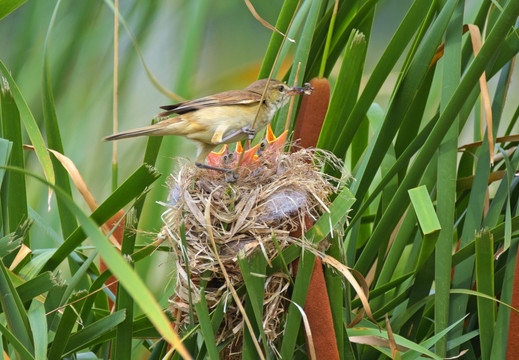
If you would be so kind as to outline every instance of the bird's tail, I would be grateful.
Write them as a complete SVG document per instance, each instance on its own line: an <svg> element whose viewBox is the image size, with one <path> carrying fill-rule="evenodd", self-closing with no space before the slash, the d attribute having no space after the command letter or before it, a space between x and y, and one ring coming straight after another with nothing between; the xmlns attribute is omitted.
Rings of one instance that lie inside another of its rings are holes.
<svg viewBox="0 0 519 360"><path fill-rule="evenodd" d="M103 139L105 141L110 141L123 139L141 136L148 135L154 135L156 134L152 134L157 130L152 126L147 126L149 127L145 127L132 130L126 131L108 136Z"/></svg>
<svg viewBox="0 0 519 360"><path fill-rule="evenodd" d="M179 118L171 118L152 125L131 130L126 131L108 136L103 139L105 141L110 141L123 139L141 136L155 136L172 135L177 134L172 130L171 125L179 122Z"/></svg>

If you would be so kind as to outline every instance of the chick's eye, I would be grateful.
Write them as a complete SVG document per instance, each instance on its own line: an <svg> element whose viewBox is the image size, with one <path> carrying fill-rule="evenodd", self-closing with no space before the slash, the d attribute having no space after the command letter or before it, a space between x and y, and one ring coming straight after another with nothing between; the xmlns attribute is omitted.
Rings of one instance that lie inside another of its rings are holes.
<svg viewBox="0 0 519 360"><path fill-rule="evenodd" d="M277 86L279 87L277 88L279 92L284 92L285 90L284 86L280 85L281 86Z"/></svg>

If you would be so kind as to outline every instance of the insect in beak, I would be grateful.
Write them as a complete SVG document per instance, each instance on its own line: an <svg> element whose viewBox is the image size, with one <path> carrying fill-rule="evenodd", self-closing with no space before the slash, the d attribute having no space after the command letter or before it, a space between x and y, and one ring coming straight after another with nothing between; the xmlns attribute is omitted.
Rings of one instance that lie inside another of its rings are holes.
<svg viewBox="0 0 519 360"><path fill-rule="evenodd" d="M305 83L303 87L294 87L287 92L288 95L297 95L301 94L310 95L313 91L314 90L310 83Z"/></svg>

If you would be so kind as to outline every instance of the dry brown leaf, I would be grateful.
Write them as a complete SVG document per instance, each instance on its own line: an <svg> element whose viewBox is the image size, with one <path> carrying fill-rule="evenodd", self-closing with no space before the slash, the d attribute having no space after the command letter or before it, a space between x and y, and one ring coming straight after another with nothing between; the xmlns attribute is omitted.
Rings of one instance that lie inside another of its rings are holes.
<svg viewBox="0 0 519 360"><path fill-rule="evenodd" d="M32 252L32 250L24 244L22 242L20 249L19 249L15 258L9 268L9 270L13 271L22 261L28 255Z"/></svg>
<svg viewBox="0 0 519 360"><path fill-rule="evenodd" d="M369 288L365 280L362 275L357 271L348 267L340 262L334 258L330 256L325 254L322 258L323 262L331 266L341 273L348 281L352 286L359 297L368 317L376 324L377 323L373 317L368 301L369 293ZM360 280L357 282L356 276Z"/></svg>
<svg viewBox="0 0 519 360"><path fill-rule="evenodd" d="M401 356L398 350L397 344L394 336L392 330L387 313L385 316L386 329L388 337L388 340L393 359L401 359Z"/></svg>
<svg viewBox="0 0 519 360"><path fill-rule="evenodd" d="M97 203L91 193L82 177L77 168L70 158L69 158L55 150L51 149L46 149L53 154L67 171L73 182L85 201L92 212L96 210L98 206ZM120 245L116 239L111 234L109 239L112 244L120 251ZM112 230L104 224L100 227L105 235L109 234ZM35 148L31 145L24 145L24 149L33 150Z"/></svg>
<svg viewBox="0 0 519 360"><path fill-rule="evenodd" d="M474 175L466 177L460 178L456 181L456 191L461 191L471 189L474 178ZM500 170L498 171L492 172L489 174L488 183L489 184L500 180L505 176L506 172L505 170ZM514 176L519 176L519 172L515 172Z"/></svg>
<svg viewBox="0 0 519 360"><path fill-rule="evenodd" d="M519 142L519 134L514 134L516 135L511 135L507 136L499 137L496 138L496 143L517 142ZM479 141L467 144L458 147L458 150L468 149L469 148L478 147L482 145L482 141Z"/></svg>
<svg viewBox="0 0 519 360"><path fill-rule="evenodd" d="M494 160L494 141L493 137L492 116L492 110L489 92L486 78L486 74L484 71L480 78L481 100L481 105L483 108L485 114L485 118L487 126L487 136L489 144L490 160L493 166ZM471 38L474 56L475 58L480 50L482 46L482 40L481 35L479 29L476 25L471 24L465 25L468 29ZM483 129L481 134L483 137Z"/></svg>
<svg viewBox="0 0 519 360"><path fill-rule="evenodd" d="M484 112L487 125L487 134L489 145L491 163L493 166L494 160L494 143L492 125L492 111L485 71L480 78L480 83L482 106ZM468 30L472 43L474 56L476 57L482 45L482 40L481 35L477 26L472 24L465 24L462 31L464 35ZM443 42L438 48L429 67L430 68L436 64L439 59L443 57L445 44ZM481 136L483 136L483 126L481 123Z"/></svg>
<svg viewBox="0 0 519 360"><path fill-rule="evenodd" d="M269 29L274 31L281 35L281 36L286 37L286 35L284 34L272 25L262 18L261 17L257 12L249 0L244 0L248 8L251 13L261 24ZM296 41L287 37L288 40L294 43Z"/></svg>
<svg viewBox="0 0 519 360"><path fill-rule="evenodd" d="M367 345L388 348L390 348L389 341L386 339L378 336L370 335L363 335L361 336L353 336L349 337L350 342ZM410 349L408 349L408 348L400 345L397 345L397 349L404 352Z"/></svg>
<svg viewBox="0 0 519 360"><path fill-rule="evenodd" d="M362 319L364 318L365 312L364 308L361 308L359 312L357 313L355 317L347 326L347 328L352 328L361 322Z"/></svg>
<svg viewBox="0 0 519 360"><path fill-rule="evenodd" d="M303 322L304 327L306 336L308 349L310 353L308 357L312 360L316 360L317 358L314 344L310 326L307 316L303 308L298 304L289 299L286 300L288 300L293 304L294 304L299 311L301 315Z"/></svg>
<svg viewBox="0 0 519 360"><path fill-rule="evenodd" d="M74 163L69 158L58 152L52 149L46 149L50 152L57 158L65 169L66 169L74 184L85 200L91 211L94 211L98 206L96 202L83 179ZM27 149L34 150L34 147L31 145L24 145L24 148Z"/></svg>
<svg viewBox="0 0 519 360"><path fill-rule="evenodd" d="M457 355L452 357L444 358L444 360L451 360L460 358L461 356L468 352L468 349L466 349L462 351Z"/></svg>

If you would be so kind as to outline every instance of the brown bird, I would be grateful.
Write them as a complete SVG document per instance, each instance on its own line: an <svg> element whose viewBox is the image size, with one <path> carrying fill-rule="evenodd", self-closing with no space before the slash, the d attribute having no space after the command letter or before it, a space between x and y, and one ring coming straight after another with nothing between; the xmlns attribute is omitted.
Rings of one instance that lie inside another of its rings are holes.
<svg viewBox="0 0 519 360"><path fill-rule="evenodd" d="M116 140L139 136L155 136L174 135L183 136L196 142L200 146L196 161L203 164L208 154L219 144L237 142L247 138L252 139L256 133L266 126L272 119L277 110L287 103L291 95L304 94L310 94L312 90L310 86L305 83L305 87L291 87L278 80L272 79L270 81L262 104L260 105L261 98L267 84L267 79L262 79L253 83L243 90L232 90L201 98L172 105L160 106L166 111L159 114L159 118L177 114L177 116L167 118L153 125L135 129L108 136L103 140ZM259 106L260 110L254 123Z"/></svg>

